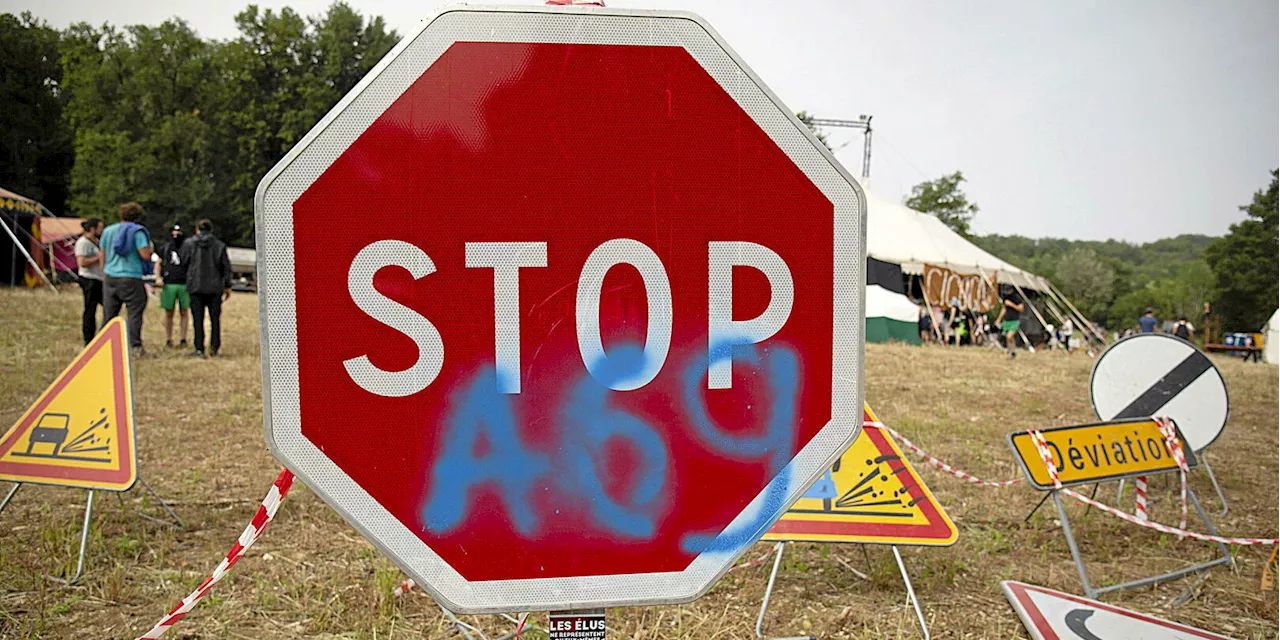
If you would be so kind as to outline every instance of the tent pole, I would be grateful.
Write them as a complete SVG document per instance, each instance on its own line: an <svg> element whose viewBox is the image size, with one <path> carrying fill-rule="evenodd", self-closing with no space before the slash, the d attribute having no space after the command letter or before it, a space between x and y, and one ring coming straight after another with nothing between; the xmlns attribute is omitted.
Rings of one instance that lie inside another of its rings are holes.
<svg viewBox="0 0 1280 640"><path fill-rule="evenodd" d="M1075 313L1078 318L1083 324L1084 328L1098 340L1101 346L1106 344L1105 338L1099 334L1085 316L1059 291L1055 287L1052 282L1048 282L1049 287L1048 291L1063 302L1067 307Z"/></svg>
<svg viewBox="0 0 1280 640"><path fill-rule="evenodd" d="M39 267L30 254L7 224L1 225L9 236L14 244L22 253L30 265L46 284L56 295L58 292L56 288L45 275L42 269ZM15 225L17 224L17 216L13 216Z"/></svg>
<svg viewBox="0 0 1280 640"><path fill-rule="evenodd" d="M1042 327L1047 330L1047 324L1035 306L1026 295L1024 290L1018 285L1015 278L1010 278L1010 281L1017 290L1040 323Z"/></svg>
<svg viewBox="0 0 1280 640"><path fill-rule="evenodd" d="M1053 302L1052 296L1045 296L1046 309L1055 317L1055 319L1059 324L1059 328L1064 327L1068 321ZM1062 346L1069 349L1069 345L1064 342Z"/></svg>
<svg viewBox="0 0 1280 640"><path fill-rule="evenodd" d="M1026 295L1022 288L1018 285L1015 278L1010 277L1010 282L1017 290L1026 304L1031 310L1043 328L1047 330L1047 326L1043 318L1033 304ZM984 269L980 266L977 267L984 278L988 277Z"/></svg>

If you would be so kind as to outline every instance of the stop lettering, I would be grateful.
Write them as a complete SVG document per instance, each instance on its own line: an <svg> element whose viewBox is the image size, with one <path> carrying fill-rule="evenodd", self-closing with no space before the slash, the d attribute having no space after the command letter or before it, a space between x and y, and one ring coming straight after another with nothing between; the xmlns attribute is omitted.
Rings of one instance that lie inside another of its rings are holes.
<svg viewBox="0 0 1280 640"><path fill-rule="evenodd" d="M546 609L559 599L581 605L688 600L706 587L857 434L861 416L861 193L800 124L748 75L703 23L688 15L540 8L447 11L411 36L266 178L259 192L267 426L272 451L402 567L458 611Z"/></svg>

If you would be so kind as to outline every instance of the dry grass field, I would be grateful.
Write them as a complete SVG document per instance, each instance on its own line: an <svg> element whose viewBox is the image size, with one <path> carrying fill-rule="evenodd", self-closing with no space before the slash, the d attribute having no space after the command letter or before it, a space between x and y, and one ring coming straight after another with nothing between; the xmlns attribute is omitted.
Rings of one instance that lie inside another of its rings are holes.
<svg viewBox="0 0 1280 640"><path fill-rule="evenodd" d="M256 297L236 293L224 314L224 358L196 362L162 349L161 311L148 308L145 341L159 357L134 363L140 471L159 492L171 499L189 527L179 531L137 518L135 510L156 511L140 490L98 499L91 531L87 578L72 588L49 582L41 574L65 575L73 569L85 492L60 488L25 486L0 517L0 638L131 638L144 631L207 575L247 523L279 468L262 443ZM401 573L304 487L296 485L271 528L228 577L167 638L448 638L453 631L430 599L420 594L392 597ZM870 345L867 350L867 398L880 417L934 454L986 479L1006 479L1017 473L1003 438L1011 430L1090 421L1087 383L1092 362L1086 355L1024 354L1011 365L994 351ZM935 638L1018 638L1027 636L998 586L1003 579L1016 579L1070 592L1082 590L1066 544L1049 508L1023 521L1041 495L1022 485L997 490L969 485L912 460L961 530L958 544L949 548L903 548ZM822 638L920 638L888 549L799 543L787 549L767 627L774 635L812 634ZM1274 537L1277 532L1277 367L1218 358L1233 400L1231 425L1208 455L1232 503L1224 518L1205 478L1196 472L1192 482L1225 534ZM10 426L78 351L80 292L71 288L55 298L47 293L0 290L0 426ZM1236 565L1154 587L1105 596L1113 603L1240 638L1277 638L1277 594L1260 590L1259 581L1270 548L1234 548ZM611 639L749 639L769 568L766 564L732 572L703 599L688 605L610 611ZM1074 504L1069 507L1096 583L1133 579L1213 556L1210 546L1150 532ZM1175 482L1155 480L1153 517L1176 523ZM493 637L512 630L512 625L493 615L464 618ZM1099 496L1115 499L1106 486Z"/></svg>

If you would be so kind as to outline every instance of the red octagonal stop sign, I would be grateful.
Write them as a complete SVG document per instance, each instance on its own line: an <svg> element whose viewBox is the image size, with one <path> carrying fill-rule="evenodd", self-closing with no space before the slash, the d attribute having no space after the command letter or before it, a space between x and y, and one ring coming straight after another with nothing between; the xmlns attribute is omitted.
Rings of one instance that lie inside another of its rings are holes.
<svg viewBox="0 0 1280 640"><path fill-rule="evenodd" d="M462 613L688 601L703 592L858 435L861 415L863 197L855 183L701 20L689 14L563 8L446 11L404 40L264 178L257 197L267 440L277 458L446 605Z"/></svg>

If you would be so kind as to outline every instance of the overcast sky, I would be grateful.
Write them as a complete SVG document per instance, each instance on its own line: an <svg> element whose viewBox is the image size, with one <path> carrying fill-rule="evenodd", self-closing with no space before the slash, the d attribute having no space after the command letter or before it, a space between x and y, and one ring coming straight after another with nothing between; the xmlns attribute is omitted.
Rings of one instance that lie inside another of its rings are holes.
<svg viewBox="0 0 1280 640"><path fill-rule="evenodd" d="M708 20L791 109L833 119L873 114L875 131L869 189L897 201L916 183L957 170L965 172L967 194L982 207L974 227L981 233L1145 241L1186 233L1221 234L1243 215L1236 209L1268 182L1280 151L1279 4L1274 0L1191 2L1178 0L1035 2L1016 0L969 2L693 0L610 0L609 6L690 9ZM76 21L117 24L154 23L179 15L204 37L234 38L233 15L249 3L218 0L0 0L0 11L31 11L59 28ZM433 12L433 3L404 0L359 0L350 3L363 13L381 15L403 36ZM849 172L861 175L861 133L834 131L830 136ZM265 0L260 7L291 6L305 15L321 14L330 0Z"/></svg>

